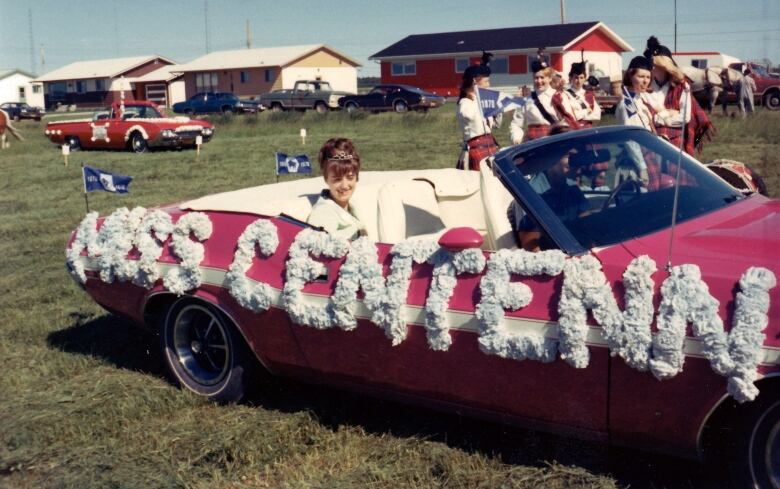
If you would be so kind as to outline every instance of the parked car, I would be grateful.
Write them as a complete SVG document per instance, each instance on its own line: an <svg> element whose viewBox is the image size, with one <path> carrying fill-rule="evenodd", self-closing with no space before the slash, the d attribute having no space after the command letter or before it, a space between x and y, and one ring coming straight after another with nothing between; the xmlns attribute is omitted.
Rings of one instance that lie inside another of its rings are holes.
<svg viewBox="0 0 780 489"><path fill-rule="evenodd" d="M254 378L247 374L258 362L270 372L592 439L693 458L709 456L721 447L742 484L770 488L780 471L780 291L777 287L780 202L757 194L745 197L698 162L644 129L624 126L588 129L540 139L502 150L479 173L452 169L364 172L349 204L368 235L350 243L306 225L307 216L323 185L319 177L238 190L150 210L121 208L103 220L90 213L70 236L66 257L73 278L104 308L160 333L162 355L176 384L217 402L239 400ZM542 252L518 250L506 209L512 204L521 229L539 234ZM651 178L642 170L656 164Z"/></svg>
<svg viewBox="0 0 780 489"><path fill-rule="evenodd" d="M199 136L204 144L213 137L214 127L210 122L184 117L167 118L163 115L156 104L146 101L135 101L124 105L113 104L109 111L102 110L95 113L91 119L52 121L47 124L44 134L54 143L60 145L68 145L72 151L83 149L128 149L137 153L143 153L156 148L195 148Z"/></svg>
<svg viewBox="0 0 780 489"><path fill-rule="evenodd" d="M769 73L766 67L752 62L745 63L734 63L728 66L743 73L747 66L751 72L749 76L756 82L756 89L754 92L755 102L761 104L768 109L773 110L780 110L780 78ZM730 94L730 97L736 101L736 94Z"/></svg>
<svg viewBox="0 0 780 489"><path fill-rule="evenodd" d="M222 113L255 113L263 110L262 105L255 101L251 100L243 100L231 93L225 92L201 92L194 95L184 102L178 102L173 105L172 110L177 113L183 113L188 115L197 114Z"/></svg>
<svg viewBox="0 0 780 489"><path fill-rule="evenodd" d="M441 106L446 102L446 98L424 91L419 88L407 85L378 85L366 94L362 95L350 95L340 98L338 102L339 106L351 113L361 109L373 111L384 111L393 110L400 113L409 110L417 110L424 111Z"/></svg>
<svg viewBox="0 0 780 489"><path fill-rule="evenodd" d="M31 106L25 103L18 103L11 102L0 104L0 109L4 110L12 120L17 121L24 119L32 119L38 121L40 121L45 112L45 110L39 107Z"/></svg>
<svg viewBox="0 0 780 489"><path fill-rule="evenodd" d="M332 109L339 108L338 99L345 95L349 95L349 92L334 91L327 81L313 80L298 80L295 84L293 89L276 90L260 96L260 102L265 106L276 112L293 109L302 110L313 109L320 113L325 113Z"/></svg>

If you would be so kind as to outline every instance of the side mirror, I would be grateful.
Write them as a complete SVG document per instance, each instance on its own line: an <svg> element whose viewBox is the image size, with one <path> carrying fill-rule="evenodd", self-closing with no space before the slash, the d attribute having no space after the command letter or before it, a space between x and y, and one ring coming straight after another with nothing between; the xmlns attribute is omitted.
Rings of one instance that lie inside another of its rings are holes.
<svg viewBox="0 0 780 489"><path fill-rule="evenodd" d="M442 247L450 251L455 252L461 251L472 248L480 248L484 242L483 237L474 229L470 227L457 227L447 231L438 239L438 244Z"/></svg>

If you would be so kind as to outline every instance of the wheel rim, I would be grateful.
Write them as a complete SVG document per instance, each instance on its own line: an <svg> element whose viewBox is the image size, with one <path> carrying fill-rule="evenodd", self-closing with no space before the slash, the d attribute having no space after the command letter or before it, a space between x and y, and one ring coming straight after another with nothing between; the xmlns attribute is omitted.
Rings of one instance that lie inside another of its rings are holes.
<svg viewBox="0 0 780 489"><path fill-rule="evenodd" d="M771 419L772 412L780 409L780 402L777 402L766 410L756 423L751 435L749 459L752 480L761 487L769 487L780 489L780 420L776 416L773 426L765 423Z"/></svg>
<svg viewBox="0 0 780 489"><path fill-rule="evenodd" d="M353 113L357 110L357 106L354 104L348 104L347 107L347 112L349 113Z"/></svg>
<svg viewBox="0 0 780 489"><path fill-rule="evenodd" d="M134 151L139 152L145 152L146 150L146 146L145 142L141 136L137 136L133 138L133 142L132 143Z"/></svg>
<svg viewBox="0 0 780 489"><path fill-rule="evenodd" d="M769 98L769 104L770 108L775 109L780 108L780 95L774 95L770 97Z"/></svg>
<svg viewBox="0 0 780 489"><path fill-rule="evenodd" d="M197 305L189 305L182 309L175 321L172 334L172 345L176 356L176 360L192 380L202 385L210 386L218 383L224 379L229 370L231 352L228 334L222 322L213 312L204 307Z"/></svg>
<svg viewBox="0 0 780 489"><path fill-rule="evenodd" d="M395 108L396 112L405 112L406 110L406 104L402 102L398 102L395 104Z"/></svg>

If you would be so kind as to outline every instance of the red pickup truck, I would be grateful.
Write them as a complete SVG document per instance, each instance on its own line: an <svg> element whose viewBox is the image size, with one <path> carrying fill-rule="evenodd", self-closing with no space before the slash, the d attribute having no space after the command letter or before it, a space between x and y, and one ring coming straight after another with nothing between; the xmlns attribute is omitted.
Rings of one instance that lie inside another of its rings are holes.
<svg viewBox="0 0 780 489"><path fill-rule="evenodd" d="M54 143L60 145L67 144L71 150L86 149L128 149L137 153L143 153L155 148L174 148L195 147L200 136L202 143L208 142L214 135L214 127L210 122L184 117L164 117L156 104L146 101L134 101L123 105L114 103L110 110L95 113L91 119L52 121L47 124L44 134Z"/></svg>
<svg viewBox="0 0 780 489"><path fill-rule="evenodd" d="M770 75L766 67L752 62L744 63L732 63L728 67L744 72L746 65L751 71L750 77L756 82L756 88L754 95L756 103L759 103L771 110L780 110L780 78Z"/></svg>

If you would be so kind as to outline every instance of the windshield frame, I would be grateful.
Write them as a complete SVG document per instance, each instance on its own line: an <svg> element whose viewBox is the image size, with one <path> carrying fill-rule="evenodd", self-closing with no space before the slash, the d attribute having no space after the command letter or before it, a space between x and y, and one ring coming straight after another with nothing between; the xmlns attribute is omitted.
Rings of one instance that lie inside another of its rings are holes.
<svg viewBox="0 0 780 489"><path fill-rule="evenodd" d="M541 151L547 146L553 148L563 143L573 145L580 141L591 145L595 136L610 138L619 137L621 132L626 133L626 141L640 141L648 135L654 136L651 132L643 128L627 126L606 126L576 131L539 139L501 150L495 156L494 165L495 173L522 208L560 249L570 255L584 254L589 249L576 238L574 234L552 210L540 195L532 188L521 170L517 167L515 162L526 155ZM650 229L646 232L636 234L611 243L595 245L591 248L599 248L621 244L651 234L667 230L672 223L669 215L669 225ZM685 222L724 208L744 197L734 188L735 199L730 202L726 200L722 206L680 219L678 210L678 223ZM683 153L683 165L695 165L702 168L709 175L709 170L691 156ZM721 183L726 187L731 188L727 183L721 181L715 174L711 174L714 182ZM676 149L665 141L658 139L660 143L668 144L670 149ZM635 132L647 133L641 135Z"/></svg>

